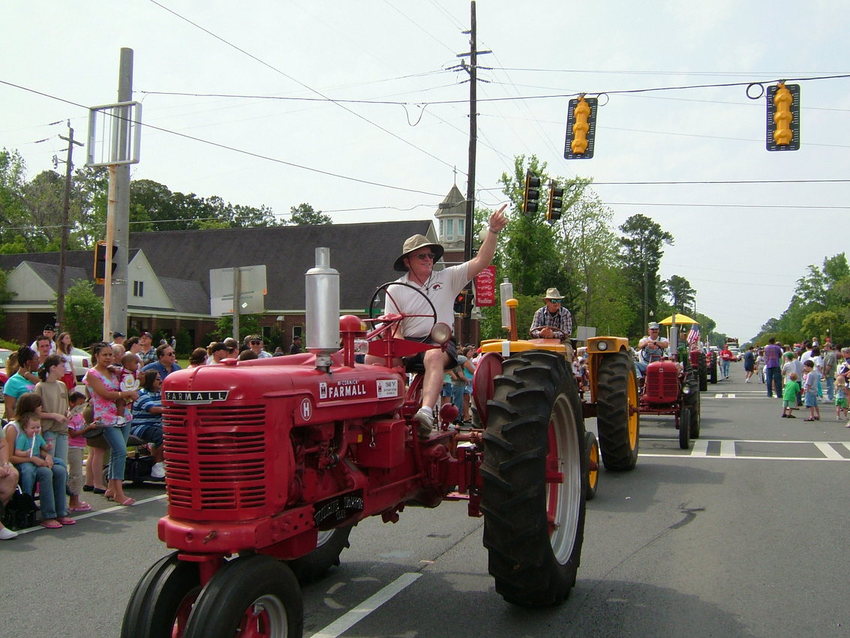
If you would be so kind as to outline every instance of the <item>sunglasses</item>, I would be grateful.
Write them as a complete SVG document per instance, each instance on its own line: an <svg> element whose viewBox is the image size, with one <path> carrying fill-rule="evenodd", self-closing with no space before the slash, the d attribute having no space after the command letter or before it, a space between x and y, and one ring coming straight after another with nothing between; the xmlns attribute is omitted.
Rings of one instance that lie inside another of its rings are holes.
<svg viewBox="0 0 850 638"><path fill-rule="evenodd" d="M416 257L420 260L429 260L434 261L436 257L436 255L432 253L421 253L416 255Z"/></svg>
<svg viewBox="0 0 850 638"><path fill-rule="evenodd" d="M552 299L547 299L546 301L550 303L561 304L562 302L562 300Z"/></svg>
<svg viewBox="0 0 850 638"><path fill-rule="evenodd" d="M252 345L260 345L262 342L259 340L251 340L250 343Z"/></svg>

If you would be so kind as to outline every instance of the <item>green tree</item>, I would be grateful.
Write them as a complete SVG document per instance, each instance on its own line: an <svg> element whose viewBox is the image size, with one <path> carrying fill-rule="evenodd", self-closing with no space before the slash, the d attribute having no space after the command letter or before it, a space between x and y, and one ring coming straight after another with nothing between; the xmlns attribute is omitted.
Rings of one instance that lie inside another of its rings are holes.
<svg viewBox="0 0 850 638"><path fill-rule="evenodd" d="M638 213L628 218L624 224L619 227L624 236L620 238L621 248L621 260L634 302L643 307L643 315L639 320L633 323L630 331L631 335L641 335L650 316L655 316L658 308L658 273L663 252L663 244L672 245L674 236L664 230L650 218Z"/></svg>
<svg viewBox="0 0 850 638"><path fill-rule="evenodd" d="M50 250L58 250L60 246L62 218L64 197L64 178L55 171L43 171L24 186L24 195L31 226L29 231L25 231L25 235L28 239L29 252L42 252Z"/></svg>
<svg viewBox="0 0 850 638"><path fill-rule="evenodd" d="M248 335L261 333L260 320L262 315L256 314L240 314L239 319L239 335L240 343ZM216 320L216 327L215 336L220 340L227 338L232 336L233 326L233 319L231 315L223 315Z"/></svg>
<svg viewBox="0 0 850 638"><path fill-rule="evenodd" d="M547 181L546 165L533 156L526 161L525 156L515 157L513 176L503 172L500 180L505 194L512 202L513 214L500 242L500 251L504 272L513 284L515 293L532 296L542 294L548 287L557 286L565 296L568 304L574 300L569 293L568 279L562 267L567 257L559 253L555 232L545 221L545 207L541 206L539 212L526 214L521 211L526 171L530 170L541 178L541 184Z"/></svg>
<svg viewBox="0 0 850 638"><path fill-rule="evenodd" d="M290 217L289 222L293 225L327 225L332 224L332 218L328 215L316 210L308 203L302 203L297 206L290 207Z"/></svg>
<svg viewBox="0 0 850 638"><path fill-rule="evenodd" d="M673 275L662 283L663 289L670 300L673 309L686 314L692 311L696 296L696 290L692 288L688 280L678 275Z"/></svg>
<svg viewBox="0 0 850 638"><path fill-rule="evenodd" d="M26 183L26 165L20 154L14 150L10 151L4 148L0 152L0 242L2 246L0 252L6 253L13 252L7 248L12 244L26 245L22 240L24 230L31 227L28 218L24 196L24 190Z"/></svg>
<svg viewBox="0 0 850 638"><path fill-rule="evenodd" d="M71 218L73 222L70 245L80 248L92 249L96 241L105 239L105 226L108 198L108 170L104 167L84 167L74 171L71 205ZM132 204L130 218L133 219ZM131 230L138 230L132 226Z"/></svg>
<svg viewBox="0 0 850 638"><path fill-rule="evenodd" d="M103 319L103 300L95 294L93 283L89 281L79 280L68 289L65 296L65 329L70 332L75 343L83 347L101 340Z"/></svg>
<svg viewBox="0 0 850 638"><path fill-rule="evenodd" d="M6 311L2 308L14 298L15 294L9 291L7 285L9 272L4 270L0 270L0 332L2 332L5 327Z"/></svg>

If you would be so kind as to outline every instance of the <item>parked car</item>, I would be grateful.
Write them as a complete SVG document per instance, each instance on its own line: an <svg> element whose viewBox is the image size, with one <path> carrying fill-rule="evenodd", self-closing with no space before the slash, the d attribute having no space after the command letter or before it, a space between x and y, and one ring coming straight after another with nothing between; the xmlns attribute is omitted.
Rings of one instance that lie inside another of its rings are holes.
<svg viewBox="0 0 850 638"><path fill-rule="evenodd" d="M81 382L91 365L90 364L91 357L90 353L79 348L74 347L71 351L75 377L78 382Z"/></svg>
<svg viewBox="0 0 850 638"><path fill-rule="evenodd" d="M12 351L4 348L0 348L0 397L3 397L2 390L4 385L7 380L7 376L5 370L6 363L8 358Z"/></svg>

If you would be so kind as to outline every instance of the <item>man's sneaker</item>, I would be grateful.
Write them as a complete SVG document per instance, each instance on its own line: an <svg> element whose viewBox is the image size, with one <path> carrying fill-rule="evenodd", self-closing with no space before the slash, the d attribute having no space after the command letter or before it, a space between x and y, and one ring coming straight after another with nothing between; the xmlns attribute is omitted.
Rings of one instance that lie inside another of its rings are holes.
<svg viewBox="0 0 850 638"><path fill-rule="evenodd" d="M18 535L18 533L3 526L0 530L0 540L10 540L16 538Z"/></svg>
<svg viewBox="0 0 850 638"><path fill-rule="evenodd" d="M413 420L417 425L417 432L420 439L426 439L430 437L433 429L434 419L433 414L420 408L414 416Z"/></svg>
<svg viewBox="0 0 850 638"><path fill-rule="evenodd" d="M151 478L160 479L165 478L165 467L163 462L158 462L153 465L151 471Z"/></svg>

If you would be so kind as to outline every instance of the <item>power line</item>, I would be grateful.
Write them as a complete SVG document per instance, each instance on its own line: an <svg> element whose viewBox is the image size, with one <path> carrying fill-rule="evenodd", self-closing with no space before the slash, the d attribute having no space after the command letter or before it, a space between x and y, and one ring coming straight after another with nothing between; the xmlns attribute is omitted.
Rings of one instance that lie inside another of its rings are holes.
<svg viewBox="0 0 850 638"><path fill-rule="evenodd" d="M800 75L805 74L847 74L847 71L721 71L653 71L582 69L557 69L518 67L492 67L496 69L510 71L556 73L595 74L636 75L675 76L739 76L768 75L772 76L786 74Z"/></svg>
<svg viewBox="0 0 850 638"><path fill-rule="evenodd" d="M228 46L308 90L333 103L349 113L407 145L425 154L435 160L453 169L454 165L444 160L375 122L351 109L339 101L329 97L320 91L308 85L246 50L220 36L215 33L155 0L148 0L152 3Z"/></svg>
<svg viewBox="0 0 850 638"><path fill-rule="evenodd" d="M747 208L770 209L813 209L836 210L849 210L850 206L829 206L807 205L782 205L760 204L722 204L700 203L683 203L637 202L602 202L607 206L619 205L626 206L642 206L651 207L655 206L670 207L694 207L717 208Z"/></svg>
<svg viewBox="0 0 850 638"><path fill-rule="evenodd" d="M201 138L148 123L132 122L144 127L180 137L189 140L256 158L324 175L358 183L407 192L441 197L441 194L362 179L303 165L247 150ZM9 86L87 110L89 107L58 96L53 95L0 79L0 83Z"/></svg>
<svg viewBox="0 0 850 638"><path fill-rule="evenodd" d="M636 95L654 92L681 91L708 88L746 87L765 84L779 80L758 81L681 85L593 91L576 91L561 93L534 95L521 95L486 98L480 98L478 102L498 102L572 98L581 94L590 95ZM314 90L323 99L313 98L248 94L158 92L146 91L152 94L231 98L330 102L341 105L345 103L399 105L409 105L413 104L421 106L440 105L465 104L467 100L459 99L411 102L376 100L347 100L332 98ZM799 82L850 78L850 74L837 74L811 77L785 78L784 82ZM807 107L843 111L847 109L828 109L824 107ZM359 116L356 112L345 109Z"/></svg>

